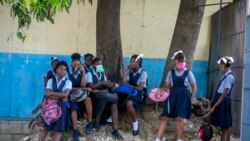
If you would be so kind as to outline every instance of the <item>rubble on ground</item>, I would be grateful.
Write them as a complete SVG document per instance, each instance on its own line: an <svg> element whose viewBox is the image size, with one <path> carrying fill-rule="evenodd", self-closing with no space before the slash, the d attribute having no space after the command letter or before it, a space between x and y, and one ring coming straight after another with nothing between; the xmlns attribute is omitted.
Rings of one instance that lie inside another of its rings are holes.
<svg viewBox="0 0 250 141"><path fill-rule="evenodd" d="M138 114L140 126L140 132L139 136L133 137L132 132L132 128L131 123L128 118L126 114L121 115L119 118L120 123L119 124L120 128L119 130L121 134L124 138L124 141L154 141L156 136L157 130L159 126L160 122L160 113L159 111L162 111L162 108L159 108L157 113L156 110L155 112L154 106L146 106L144 109L143 116L139 112ZM85 126L86 122L86 120L80 120L78 123L78 128L80 135L81 133L80 140L81 141L115 141L112 137L111 133L112 131L112 126L110 125L106 125L102 126L100 131L95 131L90 135L86 135L83 130ZM189 141L200 141L200 140L197 135L198 129L199 129L201 125L206 123L203 119L195 117L196 116L192 115L191 119L186 121L185 132L185 136L184 140ZM163 138L164 141L176 141L176 131L175 122L174 120L170 120L170 122L167 128ZM39 133L37 132L39 128L35 127L38 128L32 133L28 136L21 140L26 141L37 141ZM71 139L72 133L68 132L63 134L63 141L72 141L72 137ZM220 141L220 137L217 133L212 140L213 141ZM239 141L239 138L237 138L231 137L231 141ZM52 138L48 136L47 141L52 141Z"/></svg>

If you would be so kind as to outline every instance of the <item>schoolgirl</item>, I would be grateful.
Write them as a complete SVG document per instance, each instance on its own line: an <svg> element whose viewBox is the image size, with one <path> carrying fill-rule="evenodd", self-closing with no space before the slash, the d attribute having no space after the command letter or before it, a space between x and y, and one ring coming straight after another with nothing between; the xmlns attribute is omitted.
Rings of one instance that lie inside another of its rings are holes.
<svg viewBox="0 0 250 141"><path fill-rule="evenodd" d="M55 68L56 73L55 77L52 78L48 80L46 88L45 97L46 99L50 99L57 100L61 108L61 114L57 121L56 121L52 123L44 123L44 127L39 136L39 141L45 141L46 138L49 131L53 131L55 132L54 136L54 140L57 141L61 141L61 133L64 132L68 131L69 126L70 122L70 105L68 101L68 97L69 93L72 88L72 84L70 80L68 80L65 76L68 70L68 66L66 62L64 61L59 61Z"/></svg>
<svg viewBox="0 0 250 141"><path fill-rule="evenodd" d="M159 129L157 135L157 137L155 141L161 141L164 132L166 127L169 120L169 118L173 118L176 120L177 128L177 141L183 141L184 127L185 123L184 120L186 119L190 119L191 113L191 100L195 101L196 87L195 79L193 73L189 70L186 67L186 66L184 54L181 50L179 51L174 53L172 57L172 60L174 60L175 66L175 68L169 71L167 75L165 88L166 88L168 92L170 88L170 94L164 105L163 113L162 114L162 118Z"/></svg>
<svg viewBox="0 0 250 141"><path fill-rule="evenodd" d="M92 83L90 86L94 92L92 95L91 99L93 100L93 108L95 109L94 113L95 123L94 128L98 131L100 128L100 123L103 112L106 106L109 110L110 110L112 119L113 130L112 134L114 138L119 140L124 138L120 135L120 134L118 130L118 118L117 99L118 99L116 94L112 94L106 89L109 89L112 85L112 83L108 81L104 71L104 68L100 59L98 58L93 58L92 63L93 65L93 69L91 70L92 78Z"/></svg>
<svg viewBox="0 0 250 141"><path fill-rule="evenodd" d="M233 87L234 81L234 77L230 68L232 63L234 62L233 58L231 57L221 57L223 58L219 59L217 63L220 65L221 73L222 71L222 76L219 83L217 88L216 93L211 103L211 107L210 112L212 113L211 118L211 123L213 126L220 127L222 131L221 137L221 141L229 141L230 139L230 130L232 126L232 122L231 105L231 91Z"/></svg>
<svg viewBox="0 0 250 141"><path fill-rule="evenodd" d="M119 94L119 105L125 103L124 105L126 106L126 110L132 120L133 124L133 130L132 134L135 136L139 134L139 123L138 123L135 109L142 109L144 106L146 102L147 96L147 74L145 70L143 69L142 68L142 59L143 55L141 54L139 55L135 55L131 56L130 61L130 65L127 66L124 71L123 79L123 83L125 83L136 90L138 94L135 96L130 96L127 98L123 98L123 95ZM120 99L127 99L127 101L120 101Z"/></svg>
<svg viewBox="0 0 250 141"><path fill-rule="evenodd" d="M87 117L88 123L85 128L85 132L89 135L93 127L92 120L92 106L91 99L88 97L82 101L76 102L70 102L71 104L71 116L73 131L73 141L79 141L78 133L77 128L77 117L84 114L84 108L86 108ZM69 78L72 83L73 89L72 87L72 91L76 91L78 90L86 87L86 84L90 84L92 82L92 78L90 72L86 74L85 75L85 70L83 66L82 64L81 66L81 55L78 53L73 53L71 56L72 61L71 65L72 69L72 71L69 75Z"/></svg>

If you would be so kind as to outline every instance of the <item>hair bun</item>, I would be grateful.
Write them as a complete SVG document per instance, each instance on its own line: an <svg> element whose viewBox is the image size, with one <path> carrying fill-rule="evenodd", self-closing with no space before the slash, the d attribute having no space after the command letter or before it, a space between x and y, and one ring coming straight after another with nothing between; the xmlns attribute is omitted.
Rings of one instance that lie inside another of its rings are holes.
<svg viewBox="0 0 250 141"><path fill-rule="evenodd" d="M81 55L78 53L74 53L71 55L71 59L74 60L80 60L81 59Z"/></svg>

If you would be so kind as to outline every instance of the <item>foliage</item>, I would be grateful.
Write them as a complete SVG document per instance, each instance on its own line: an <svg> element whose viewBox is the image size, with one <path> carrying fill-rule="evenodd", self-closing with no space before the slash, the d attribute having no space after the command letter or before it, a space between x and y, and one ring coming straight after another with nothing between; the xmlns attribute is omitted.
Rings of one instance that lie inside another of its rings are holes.
<svg viewBox="0 0 250 141"><path fill-rule="evenodd" d="M26 36L25 30L27 30L30 26L32 22L32 19L34 19L38 22L43 22L48 21L54 24L54 20L55 16L57 13L65 11L69 13L69 10L72 4L72 0L0 0L1 5L8 5L12 6L10 11L11 17L19 19L18 20L18 22L17 37L23 41L25 41ZM84 0L77 0L77 4L82 3L84 4ZM88 0L90 4L92 4L92 0Z"/></svg>

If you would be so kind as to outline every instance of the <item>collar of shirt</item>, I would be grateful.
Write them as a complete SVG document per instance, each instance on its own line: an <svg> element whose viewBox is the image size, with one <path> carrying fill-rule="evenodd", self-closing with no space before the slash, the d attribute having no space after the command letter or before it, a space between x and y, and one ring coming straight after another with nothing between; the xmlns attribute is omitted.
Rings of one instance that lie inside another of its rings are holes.
<svg viewBox="0 0 250 141"><path fill-rule="evenodd" d="M98 73L97 73L95 69L93 69L95 68L91 69L93 73L96 77L98 80L98 81L102 80L100 79L105 75L103 71L103 73ZM99 74L99 76L97 75ZM103 74L104 74L104 75L103 75Z"/></svg>
<svg viewBox="0 0 250 141"><path fill-rule="evenodd" d="M89 71L94 67L91 66L89 67L85 64L83 64L84 68Z"/></svg>
<svg viewBox="0 0 250 141"><path fill-rule="evenodd" d="M141 73L142 69L143 68L139 68L135 73L132 69L131 72L132 72L134 76L138 73Z"/></svg>
<svg viewBox="0 0 250 141"><path fill-rule="evenodd" d="M78 75L82 73L81 72L79 69L76 75L72 72L70 73L75 77L73 78L77 79Z"/></svg>
<svg viewBox="0 0 250 141"><path fill-rule="evenodd" d="M230 68L226 73L223 74L222 79L230 73L232 72Z"/></svg>
<svg viewBox="0 0 250 141"><path fill-rule="evenodd" d="M61 82L66 80L66 79L65 75L59 82L57 77L56 75L57 88L60 86Z"/></svg>

